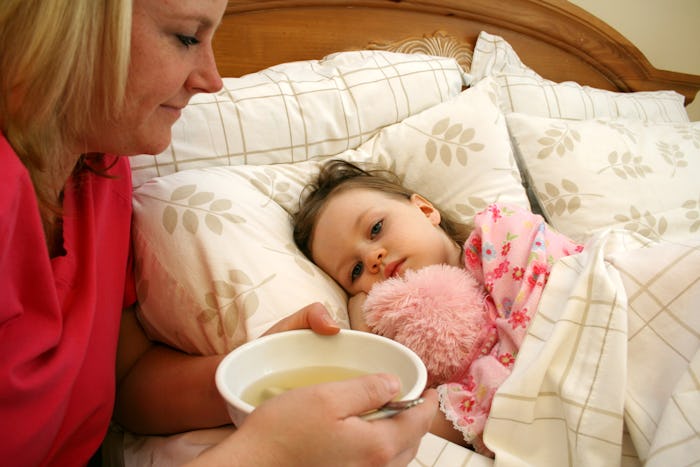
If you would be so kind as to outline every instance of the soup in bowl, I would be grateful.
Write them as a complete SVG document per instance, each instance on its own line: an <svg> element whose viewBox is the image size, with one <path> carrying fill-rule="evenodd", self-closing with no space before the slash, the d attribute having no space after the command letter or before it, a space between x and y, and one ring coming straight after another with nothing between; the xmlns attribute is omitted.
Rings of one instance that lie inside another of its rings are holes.
<svg viewBox="0 0 700 467"><path fill-rule="evenodd" d="M337 335L323 336L308 330L296 330L265 336L247 343L231 351L220 363L216 372L216 386L226 402L229 414L234 424L240 425L248 414L266 400L288 390L303 386L333 381L338 381L372 373L390 373L399 377L402 389L397 401L419 398L427 383L427 372L423 363L415 353L403 345L384 337L369 333L343 329Z"/></svg>

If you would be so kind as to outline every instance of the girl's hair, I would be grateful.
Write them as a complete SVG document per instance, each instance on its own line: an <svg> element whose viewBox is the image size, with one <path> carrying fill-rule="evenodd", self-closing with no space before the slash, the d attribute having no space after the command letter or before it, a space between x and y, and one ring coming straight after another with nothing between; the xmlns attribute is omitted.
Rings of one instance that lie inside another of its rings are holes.
<svg viewBox="0 0 700 467"><path fill-rule="evenodd" d="M308 185L302 194L303 199L300 204L300 209L293 215L293 234L296 245L311 260L311 241L315 226L320 212L331 197L350 189L358 188L379 191L400 199L408 200L415 192L409 190L402 185L397 175L387 170L373 169L364 169L347 161L339 160L331 160L323 165L315 182ZM441 216L440 226L447 234L451 238L461 246L468 236L468 231L466 226L455 221L438 209Z"/></svg>
<svg viewBox="0 0 700 467"><path fill-rule="evenodd" d="M0 113L1 129L29 173L38 197L45 228L58 211L55 174L66 164L65 157L70 145L91 130L93 121L104 121L118 114L123 104L128 73L131 30L132 0L1 0L0 5ZM14 101L10 103L10 95L15 93ZM81 162L78 166L90 166Z"/></svg>

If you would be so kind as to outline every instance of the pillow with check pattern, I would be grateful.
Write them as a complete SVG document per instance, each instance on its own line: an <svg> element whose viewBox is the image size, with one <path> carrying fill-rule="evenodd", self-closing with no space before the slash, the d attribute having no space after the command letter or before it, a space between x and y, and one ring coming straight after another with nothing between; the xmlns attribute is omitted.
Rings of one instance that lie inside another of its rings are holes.
<svg viewBox="0 0 700 467"><path fill-rule="evenodd" d="M216 93L195 95L172 128L172 143L159 155L139 155L131 158L134 188L153 177L167 175L183 170L213 166L254 165L298 162L316 157L333 155L358 146L372 137L378 130L455 96L463 89L463 71L455 59L417 54L406 54L383 51L355 51L332 54L323 59L285 63L238 78L223 78L223 89Z"/></svg>

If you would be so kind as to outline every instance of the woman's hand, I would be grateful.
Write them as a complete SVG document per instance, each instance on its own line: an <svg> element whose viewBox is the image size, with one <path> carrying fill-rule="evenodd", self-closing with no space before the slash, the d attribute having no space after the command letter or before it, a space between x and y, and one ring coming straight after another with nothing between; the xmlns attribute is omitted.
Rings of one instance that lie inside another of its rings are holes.
<svg viewBox="0 0 700 467"><path fill-rule="evenodd" d="M311 329L315 332L324 335L330 335L337 334L341 329L326 309L321 303L316 302L306 306L300 310L278 322L266 331L263 335L271 334L289 330L300 329Z"/></svg>
<svg viewBox="0 0 700 467"><path fill-rule="evenodd" d="M399 390L398 379L389 375L369 375L341 382L328 383L296 389L269 400L257 408L234 434L219 445L203 453L194 463L204 465L249 465L325 466L330 464L349 466L405 466L414 458L422 437L428 430L437 409L437 396L434 390L424 392L425 403L387 419L366 421L358 417L361 413L377 408L393 398Z"/></svg>

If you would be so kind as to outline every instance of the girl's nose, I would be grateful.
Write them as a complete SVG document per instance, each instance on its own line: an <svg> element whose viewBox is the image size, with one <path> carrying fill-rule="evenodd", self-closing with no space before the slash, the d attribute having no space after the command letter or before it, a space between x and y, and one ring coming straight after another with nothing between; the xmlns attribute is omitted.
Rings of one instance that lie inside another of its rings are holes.
<svg viewBox="0 0 700 467"><path fill-rule="evenodd" d="M372 273L377 273L381 271L381 266L386 255L386 250L382 248L376 248L369 251L365 260L366 268Z"/></svg>

